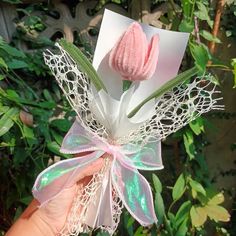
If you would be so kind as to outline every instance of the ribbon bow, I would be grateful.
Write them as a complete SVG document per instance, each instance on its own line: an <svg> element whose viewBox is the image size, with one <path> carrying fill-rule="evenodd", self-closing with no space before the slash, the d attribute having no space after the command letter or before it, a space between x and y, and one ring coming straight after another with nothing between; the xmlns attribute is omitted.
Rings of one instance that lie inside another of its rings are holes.
<svg viewBox="0 0 236 236"><path fill-rule="evenodd" d="M33 188L33 195L42 205L58 195L62 190L71 186L76 183L79 172L95 160L99 158L106 153L110 154L111 158L111 165L107 179L103 183L103 194L100 195L100 204L97 210L98 214L94 214L93 219L86 222L92 227L97 227L103 225L111 226L112 222L112 187L116 190L124 205L133 217L143 226L155 223L157 220L154 210L152 193L149 184L145 178L140 174L138 170L158 170L163 168L161 157L161 147L160 142L155 143L151 143L141 148L137 145L133 144L127 144L118 146L110 144L99 137L93 135L84 129L77 120L76 120L62 142L61 152L64 153L76 154L90 151L94 152L80 157L63 160L49 167L39 174Z"/></svg>

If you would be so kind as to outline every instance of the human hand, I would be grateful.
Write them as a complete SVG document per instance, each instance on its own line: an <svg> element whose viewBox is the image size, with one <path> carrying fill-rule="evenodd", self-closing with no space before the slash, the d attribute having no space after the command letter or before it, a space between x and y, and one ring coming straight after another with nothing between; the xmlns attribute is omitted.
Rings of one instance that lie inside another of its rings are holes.
<svg viewBox="0 0 236 236"><path fill-rule="evenodd" d="M62 229L66 222L66 219L73 201L75 194L80 188L81 185L86 185L89 181L94 173L98 172L102 167L104 163L104 158L99 158L88 166L81 171L78 177L77 183L69 188L65 189L56 197L45 204L39 208L39 202L34 199L26 210L21 216L20 218L13 226L9 231L6 236L19 236L23 235L26 236L31 235L38 236L45 235L49 236L51 235L55 235Z"/></svg>

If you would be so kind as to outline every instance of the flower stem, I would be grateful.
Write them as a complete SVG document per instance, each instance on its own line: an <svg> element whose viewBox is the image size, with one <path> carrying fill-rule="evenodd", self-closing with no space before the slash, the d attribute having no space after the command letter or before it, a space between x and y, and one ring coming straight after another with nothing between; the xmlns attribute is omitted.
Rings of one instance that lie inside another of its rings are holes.
<svg viewBox="0 0 236 236"><path fill-rule="evenodd" d="M142 107L143 105L149 101L154 98L160 97L162 95L166 92L170 90L174 87L183 82L187 80L198 73L199 71L197 67L195 65L194 67L190 69L185 71L178 75L173 79L164 84L164 85L157 90L153 92L150 96L145 99L128 114L128 118L132 118Z"/></svg>
<svg viewBox="0 0 236 236"><path fill-rule="evenodd" d="M87 74L88 77L94 85L97 90L98 91L100 91L102 89L106 90L105 86L90 62L86 57L80 50L81 49L77 48L74 44L68 42L64 39L60 39L59 42L60 45L72 58L79 66L82 71Z"/></svg>

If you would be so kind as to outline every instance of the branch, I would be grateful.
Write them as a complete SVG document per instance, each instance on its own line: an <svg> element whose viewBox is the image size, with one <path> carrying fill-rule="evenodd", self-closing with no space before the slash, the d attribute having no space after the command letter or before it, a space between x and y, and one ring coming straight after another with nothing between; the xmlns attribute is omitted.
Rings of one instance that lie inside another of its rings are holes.
<svg viewBox="0 0 236 236"><path fill-rule="evenodd" d="M225 0L218 0L216 11L215 20L214 19L214 24L213 28L212 33L213 36L217 37L219 29L221 16L223 12L224 8ZM213 41L209 43L209 49L212 54L214 54L215 50L215 41L214 43Z"/></svg>

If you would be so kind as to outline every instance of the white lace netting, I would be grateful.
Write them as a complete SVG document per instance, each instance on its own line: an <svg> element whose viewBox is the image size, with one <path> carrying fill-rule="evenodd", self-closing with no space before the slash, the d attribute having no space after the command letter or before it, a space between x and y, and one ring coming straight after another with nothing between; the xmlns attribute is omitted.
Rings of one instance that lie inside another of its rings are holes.
<svg viewBox="0 0 236 236"><path fill-rule="evenodd" d="M52 73L55 77L60 87L65 95L71 106L77 114L80 122L86 130L90 131L91 134L95 133L101 137L105 138L107 137L107 133L104 126L98 122L94 116L89 109L89 103L92 99L93 95L91 87L88 76L84 72L80 71L78 66L68 54L61 48L59 44L55 44L59 49L59 54L54 54L48 50L44 54L44 58L45 62L50 68Z"/></svg>
<svg viewBox="0 0 236 236"><path fill-rule="evenodd" d="M152 142L160 140L175 132L202 114L214 109L221 109L224 107L217 102L223 98L217 96L217 94L221 92L216 90L216 86L210 81L211 75L205 75L207 76L198 77L189 84L181 84L166 93L160 97L156 99L155 106L156 113L153 117L138 128L127 135L116 140L118 144L137 143L140 145L144 145L148 142ZM103 139L107 139L108 133L103 125L99 123L89 109L89 104L93 98L91 87L88 76L80 70L79 66L74 61L62 47L58 43L59 54L54 54L48 50L44 55L45 63L48 65L64 93L70 104L77 114L80 122L86 130L93 134L99 135Z"/></svg>
<svg viewBox="0 0 236 236"><path fill-rule="evenodd" d="M109 157L106 157L104 163L105 161L103 168L98 172L94 174L89 182L85 187L79 186L75 196L73 200L72 206L69 213L65 224L63 228L57 235L60 236L75 236L79 235L82 231L84 233L89 232L92 230L89 226L85 224L83 216L86 215L87 207L94 202L94 199L98 190L103 182L104 176L108 170L110 172L110 166L111 162ZM120 217L122 211L123 205L117 193L113 187L112 196L112 205L113 227L110 227L101 225L99 228L104 231L108 232L111 236L114 233L119 223Z"/></svg>
<svg viewBox="0 0 236 236"><path fill-rule="evenodd" d="M136 130L128 135L127 137L123 137L120 141L122 143L130 142L135 143L140 143L143 145L149 142L153 142L161 140L165 138L170 134L175 132L190 122L198 117L202 114L208 112L213 109L220 110L224 108L224 105L218 104L218 101L223 99L217 95L222 92L216 90L216 85L211 82L211 76L210 74L200 78L198 76L194 81L188 84L181 84L166 93L156 100L155 107L155 115Z"/></svg>
<svg viewBox="0 0 236 236"><path fill-rule="evenodd" d="M203 77L197 78L190 83L177 86L160 97L156 99L155 106L156 114L137 129L131 132L126 136L115 141L120 144L135 143L133 144L145 145L146 143L160 140L173 133L201 115L213 109L222 109L224 105L219 105L218 102L221 98L216 95L221 91L217 91L215 85L210 80L211 74ZM69 55L57 44L59 51L57 55L48 50L44 55L45 63L48 65L69 102L71 106L76 112L81 125L92 135L94 134L98 135L105 140L108 138L108 133L104 126L97 121L95 116L90 112L89 105L93 99L93 95L88 76L81 71L79 67ZM65 227L59 235L61 236L76 235L80 232L85 232L91 230L81 222L81 218L78 209L82 207L86 212L86 207L92 200L96 190L101 185L102 174L100 173L94 175L89 184L85 187L83 191L79 191L75 199L67 220ZM113 196L113 219L116 223L113 229L101 226L102 229L107 230L111 235L114 231L118 224L122 208L122 204L119 199L115 190Z"/></svg>

